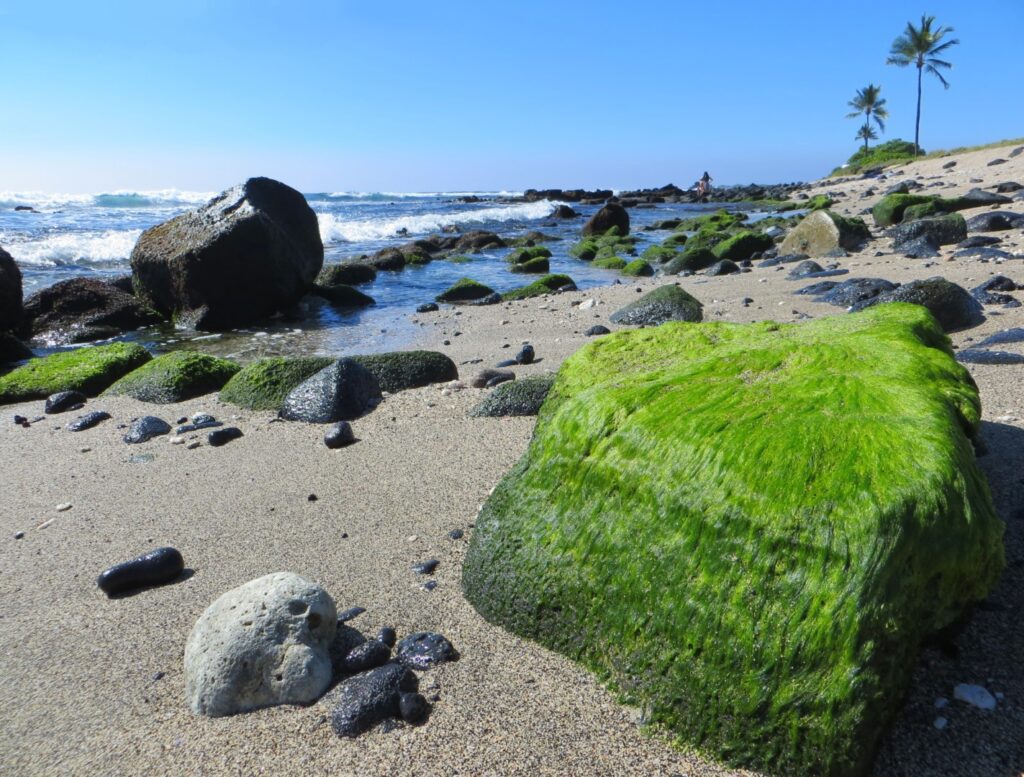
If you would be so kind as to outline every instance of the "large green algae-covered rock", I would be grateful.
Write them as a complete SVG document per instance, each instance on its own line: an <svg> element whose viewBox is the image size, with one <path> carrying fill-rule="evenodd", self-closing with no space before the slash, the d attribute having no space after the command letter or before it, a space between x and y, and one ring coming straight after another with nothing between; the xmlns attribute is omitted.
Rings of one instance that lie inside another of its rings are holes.
<svg viewBox="0 0 1024 777"><path fill-rule="evenodd" d="M779 247L779 255L804 253L813 256L824 256L839 250L858 250L871 236L870 231L862 219L855 217L847 218L828 210L818 210L810 213L787 235Z"/></svg>
<svg viewBox="0 0 1024 777"><path fill-rule="evenodd" d="M72 390L95 396L119 379L149 361L152 357L145 349L135 343L114 343L109 345L89 346L70 351L56 353L46 357L34 359L0 378L0 404L17 402L30 399L44 398L56 392Z"/></svg>
<svg viewBox="0 0 1024 777"><path fill-rule="evenodd" d="M702 320L702 304L690 294L675 284L668 284L654 289L633 302L628 304L611 315L610 319L613 323L637 326L655 326L670 321L698 322Z"/></svg>
<svg viewBox="0 0 1024 777"><path fill-rule="evenodd" d="M463 570L464 593L484 617L580 661L681 740L732 762L786 774L859 775L868 770L881 731L898 708L923 637L953 622L968 603L983 598L1003 568L1002 531L969 439L981 417L977 391L934 319L921 307L893 304L862 313L799 324L673 324L610 335L583 348L565 363L544 405L529 450L493 492L478 518Z"/></svg>
<svg viewBox="0 0 1024 777"><path fill-rule="evenodd" d="M494 290L484 284L467 277L460 279L447 289L434 297L438 302L457 303L478 300L493 294Z"/></svg>
<svg viewBox="0 0 1024 777"><path fill-rule="evenodd" d="M885 196L872 207L872 214L877 226L886 227L900 223L903 218L905 210L910 207L934 202L937 198L933 196L901 193L894 193Z"/></svg>
<svg viewBox="0 0 1024 777"><path fill-rule="evenodd" d="M774 243L772 238L762 233L750 231L743 231L715 245L712 250L716 257L737 262L748 260L756 252L762 252L773 247Z"/></svg>
<svg viewBox="0 0 1024 777"><path fill-rule="evenodd" d="M294 358L272 357L259 360L243 367L221 389L219 397L221 401L254 410L278 410L290 392L313 375L334 363L337 359L326 357L302 357Z"/></svg>
<svg viewBox="0 0 1024 777"><path fill-rule="evenodd" d="M538 375L507 382L500 384L482 401L469 411L469 416L476 417L534 416L538 414L555 379L555 375Z"/></svg>
<svg viewBox="0 0 1024 777"><path fill-rule="evenodd" d="M220 390L234 374L241 369L240 365L228 360L192 351L175 351L155 358L121 378L106 390L106 395L127 395L141 401L164 404L182 401Z"/></svg>

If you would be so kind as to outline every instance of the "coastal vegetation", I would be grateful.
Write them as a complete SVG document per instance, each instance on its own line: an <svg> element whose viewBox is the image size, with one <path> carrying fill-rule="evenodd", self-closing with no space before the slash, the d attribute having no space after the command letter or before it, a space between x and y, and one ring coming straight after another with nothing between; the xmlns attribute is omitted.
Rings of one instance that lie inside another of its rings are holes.
<svg viewBox="0 0 1024 777"><path fill-rule="evenodd" d="M858 90L855 96L848 104L854 111L848 114L846 118L858 118L863 114L865 120L856 137L864 139L864 150L868 150L868 140L876 138L871 125L872 119L880 131L884 132L885 127L884 121L888 116L888 112L885 106L886 100L880 97L881 87L870 84L865 88Z"/></svg>

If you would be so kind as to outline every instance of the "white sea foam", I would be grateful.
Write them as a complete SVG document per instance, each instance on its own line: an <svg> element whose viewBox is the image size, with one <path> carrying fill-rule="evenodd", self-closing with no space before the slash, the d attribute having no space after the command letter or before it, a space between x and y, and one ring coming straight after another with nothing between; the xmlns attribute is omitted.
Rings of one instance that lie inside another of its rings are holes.
<svg viewBox="0 0 1024 777"><path fill-rule="evenodd" d="M28 206L41 210L50 210L71 207L103 207L126 208L166 207L183 206L192 207L203 204L213 197L216 193L171 189L144 191L119 190L112 192L79 194L67 193L49 193L34 191L20 192L0 191L0 208L11 208L19 206Z"/></svg>
<svg viewBox="0 0 1024 777"><path fill-rule="evenodd" d="M121 231L112 230L96 233L69 233L52 235L42 238L7 243L5 247L19 264L41 267L75 264L97 264L127 261L142 229Z"/></svg>
<svg viewBox="0 0 1024 777"><path fill-rule="evenodd" d="M487 207L458 213L428 213L389 219L346 220L330 213L317 212L323 242L359 242L394 237L404 229L409 236L439 231L443 226L454 224L460 226L492 222L522 221L539 219L551 214L555 207L551 201L542 201L502 206Z"/></svg>
<svg viewBox="0 0 1024 777"><path fill-rule="evenodd" d="M306 196L312 199L323 197L339 199L374 200L421 199L432 198L450 198L476 196L485 197L509 197L522 196L522 191L456 191L434 192L371 192L341 191Z"/></svg>

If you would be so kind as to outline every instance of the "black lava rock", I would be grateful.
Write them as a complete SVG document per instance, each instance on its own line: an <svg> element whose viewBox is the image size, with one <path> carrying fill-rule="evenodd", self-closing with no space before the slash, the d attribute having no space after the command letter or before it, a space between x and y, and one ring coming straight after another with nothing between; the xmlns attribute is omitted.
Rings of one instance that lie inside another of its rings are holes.
<svg viewBox="0 0 1024 777"><path fill-rule="evenodd" d="M981 348L973 348L959 351L955 353L957 361L964 363L991 365L1015 365L1024 364L1024 355L1010 352L988 350Z"/></svg>
<svg viewBox="0 0 1024 777"><path fill-rule="evenodd" d="M857 311L876 304L883 304L889 302L905 302L922 305L932 313L946 332L971 327L984 321L981 304L963 288L939 276L930 279L913 281L852 306L851 311Z"/></svg>
<svg viewBox="0 0 1024 777"><path fill-rule="evenodd" d="M73 432L82 431L94 427L103 421L111 418L110 414L104 411L92 411L77 418L66 426L67 430Z"/></svg>
<svg viewBox="0 0 1024 777"><path fill-rule="evenodd" d="M416 313L425 313L438 311L439 307L437 303L431 302L420 304L416 309Z"/></svg>
<svg viewBox="0 0 1024 777"><path fill-rule="evenodd" d="M475 388L481 388L493 386L506 381L515 380L515 374L511 371L495 369L484 369L473 378L470 385Z"/></svg>
<svg viewBox="0 0 1024 777"><path fill-rule="evenodd" d="M242 431L236 427L225 427L227 428L218 429L209 433L207 437L208 444L213 447L219 447L224 445L231 441L243 436Z"/></svg>
<svg viewBox="0 0 1024 777"><path fill-rule="evenodd" d="M380 628L375 639L392 649L397 642L397 637L395 629L389 626L385 626Z"/></svg>
<svg viewBox="0 0 1024 777"><path fill-rule="evenodd" d="M144 416L133 421L130 426L128 432L123 438L125 443L134 444L146 442L154 437L170 433L171 427L168 423L159 418L152 416Z"/></svg>
<svg viewBox="0 0 1024 777"><path fill-rule="evenodd" d="M526 344L522 348L516 355L515 360L518 364L527 365L533 363L535 356L535 352L532 345Z"/></svg>
<svg viewBox="0 0 1024 777"><path fill-rule="evenodd" d="M941 216L923 218L900 224L888 230L886 234L892 238L894 249L905 253L908 245L916 242L919 238L926 237L934 247L960 242L967 237L967 224L961 215L953 213Z"/></svg>
<svg viewBox="0 0 1024 777"><path fill-rule="evenodd" d="M440 634L431 632L417 632L410 635L398 642L395 655L396 660L403 665L421 671L457 658L457 654L451 643Z"/></svg>
<svg viewBox="0 0 1024 777"><path fill-rule="evenodd" d="M719 261L712 265L704 271L704 275L711 276L720 276L739 273L740 269L738 265L730 260L727 259Z"/></svg>
<svg viewBox="0 0 1024 777"><path fill-rule="evenodd" d="M339 623L347 622L366 612L365 608L357 606L346 609L346 610L338 614L337 618Z"/></svg>
<svg viewBox="0 0 1024 777"><path fill-rule="evenodd" d="M412 565L412 569L414 573L429 575L433 573L441 562L436 559L430 559Z"/></svg>
<svg viewBox="0 0 1024 777"><path fill-rule="evenodd" d="M106 570L97 577L97 585L109 596L148 586L158 585L170 582L179 577L184 569L183 559L179 551L172 547L162 547L131 560L121 563Z"/></svg>
<svg viewBox="0 0 1024 777"><path fill-rule="evenodd" d="M584 334L589 337L610 334L611 330L604 325L596 324L588 329Z"/></svg>
<svg viewBox="0 0 1024 777"><path fill-rule="evenodd" d="M324 438L324 444L330 449L338 449L353 444L356 440L354 433L350 424L346 421L339 421L331 426L325 431Z"/></svg>
<svg viewBox="0 0 1024 777"><path fill-rule="evenodd" d="M408 692L409 693L401 693L399 699L399 709L402 719L407 723L414 725L422 721L426 718L429 708L427 701L421 694Z"/></svg>
<svg viewBox="0 0 1024 777"><path fill-rule="evenodd" d="M895 290L899 285L880 278L852 278L837 285L823 295L821 301L838 306L847 307L875 297L884 292Z"/></svg>
<svg viewBox="0 0 1024 777"><path fill-rule="evenodd" d="M388 662L391 657L391 647L376 639L370 639L352 648L343 659L342 667L346 672L353 673L361 672L381 666Z"/></svg>
<svg viewBox="0 0 1024 777"><path fill-rule="evenodd" d="M835 288L840 283L832 281L822 281L802 288L793 293L800 295L819 296L824 294Z"/></svg>
<svg viewBox="0 0 1024 777"><path fill-rule="evenodd" d="M328 701L335 703L331 713L332 730L340 737L356 737L387 718L394 717L400 714L400 693L405 692L415 693L418 682L413 672L401 664L389 663L349 678L338 685L328 696Z"/></svg>
<svg viewBox="0 0 1024 777"><path fill-rule="evenodd" d="M208 428L213 428L222 427L224 423L211 419L209 420L195 423L184 424L176 428L175 433L179 435Z"/></svg>
<svg viewBox="0 0 1024 777"><path fill-rule="evenodd" d="M461 529L455 529L448 533L448 537L452 540L461 540L464 536L464 531Z"/></svg>
<svg viewBox="0 0 1024 777"><path fill-rule="evenodd" d="M998 275L993 277L971 290L971 295L981 303L990 305L999 304L1007 304L1017 302L1014 298L1002 292L1014 291L1020 288L1015 282L1004 276Z"/></svg>
<svg viewBox="0 0 1024 777"><path fill-rule="evenodd" d="M956 247L960 249L971 248L986 247L998 244L1002 242L1001 238L995 236L985 235L973 235L958 243Z"/></svg>
<svg viewBox="0 0 1024 777"><path fill-rule="evenodd" d="M966 224L969 232L976 232L1005 231L1022 225L1023 217L1017 214L1008 212L990 212L977 215L967 220Z"/></svg>
<svg viewBox="0 0 1024 777"><path fill-rule="evenodd" d="M469 411L469 416L478 417L534 416L538 414L555 380L555 375L540 375L505 383L499 386L481 402Z"/></svg>
<svg viewBox="0 0 1024 777"><path fill-rule="evenodd" d="M62 391L49 396L45 403L45 413L50 414L56 414L75 409L79 409L84 405L87 400L86 396L82 393L77 391Z"/></svg>
<svg viewBox="0 0 1024 777"><path fill-rule="evenodd" d="M280 412L281 418L314 423L332 423L342 420L353 420L377 405L382 397L378 381L368 369L351 358L343 358L335 362L306 380L289 393Z"/></svg>
<svg viewBox="0 0 1024 777"><path fill-rule="evenodd" d="M817 263L812 260L804 260L795 266L788 274L790 278L803 278L813 274L822 272L824 269Z"/></svg>

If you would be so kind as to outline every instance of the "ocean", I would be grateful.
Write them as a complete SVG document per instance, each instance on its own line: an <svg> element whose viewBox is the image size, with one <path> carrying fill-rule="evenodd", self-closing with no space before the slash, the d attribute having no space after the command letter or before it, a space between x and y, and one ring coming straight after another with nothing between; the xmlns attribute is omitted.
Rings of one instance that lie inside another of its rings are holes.
<svg viewBox="0 0 1024 777"><path fill-rule="evenodd" d="M462 277L471 277L501 292L529 283L536 277L511 273L502 258L509 249L487 250L463 264L440 260L394 272L379 272L376 282L358 287L377 301L375 306L353 311L340 311L316 298L307 298L296 313L233 332L213 334L158 325L117 338L139 342L156 353L188 347L243 361L270 355L342 355L394 350L410 343L416 335L415 309ZM584 218L554 221L550 216L559 203L554 201L511 202L518 192L366 193L362 192L306 193L307 200L317 215L325 250L325 266L442 231L442 227L489 230L508 237L536 229L559 239L549 242L551 272L569 274L581 289L614 283L622 279L617 271L600 269L568 255L569 248L579 239L582 225L599 207L570 203ZM208 201L216 192L166 190L75 195L0 192L0 244L13 256L22 270L25 296L63 279L80 276L110 279L130 273L129 255L143 230ZM693 215L719 206L713 205L662 204L629 210L634 233L642 239L637 251L664 238L666 233L641 231L644 226L666 218ZM469 196L481 198L479 202L460 201Z"/></svg>

